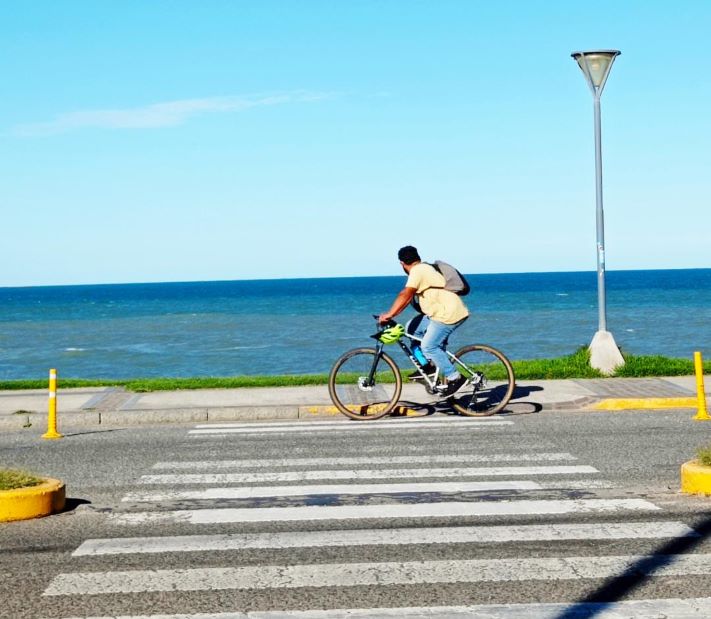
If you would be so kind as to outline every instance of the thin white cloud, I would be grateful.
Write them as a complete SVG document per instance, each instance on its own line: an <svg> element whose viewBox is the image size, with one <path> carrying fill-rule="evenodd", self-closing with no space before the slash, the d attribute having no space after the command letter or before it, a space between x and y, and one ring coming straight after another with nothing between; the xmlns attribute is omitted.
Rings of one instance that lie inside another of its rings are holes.
<svg viewBox="0 0 711 619"><path fill-rule="evenodd" d="M158 103L140 107L120 109L87 110L61 114L51 121L18 125L13 130L14 135L27 136L41 136L57 134L85 128L114 129L144 129L172 127L184 124L193 117L203 114L237 112L256 107L292 103L298 103L319 101L333 96L333 93L324 93L298 91L267 95L250 95L187 99Z"/></svg>

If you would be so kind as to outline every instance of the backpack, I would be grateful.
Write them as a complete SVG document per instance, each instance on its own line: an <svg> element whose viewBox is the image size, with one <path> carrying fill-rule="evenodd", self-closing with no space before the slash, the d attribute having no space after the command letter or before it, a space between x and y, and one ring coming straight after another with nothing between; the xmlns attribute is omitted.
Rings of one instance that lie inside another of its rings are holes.
<svg viewBox="0 0 711 619"><path fill-rule="evenodd" d="M435 263L427 263L431 266L445 278L445 284L443 289L453 292L459 296L465 296L469 294L471 289L469 284L462 274L456 268L449 264L440 260L435 260ZM419 302L418 295L414 295L411 301L411 305L416 312L422 313Z"/></svg>
<svg viewBox="0 0 711 619"><path fill-rule="evenodd" d="M471 289L469 284L462 274L453 266L441 260L436 260L432 265L445 279L444 289L453 292L459 296L465 296L469 294Z"/></svg>

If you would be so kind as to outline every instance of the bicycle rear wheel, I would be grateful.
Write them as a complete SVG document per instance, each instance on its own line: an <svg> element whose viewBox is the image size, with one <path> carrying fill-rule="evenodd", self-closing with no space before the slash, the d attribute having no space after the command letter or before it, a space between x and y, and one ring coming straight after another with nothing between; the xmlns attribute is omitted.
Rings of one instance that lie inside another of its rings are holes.
<svg viewBox="0 0 711 619"><path fill-rule="evenodd" d="M452 398L451 403L453 408L461 414L469 416L488 416L500 412L506 406L513 394L515 386L515 378L513 369L508 359L499 351L489 346L483 345L471 345L460 349L455 355L459 362L454 362L459 372L469 379L466 385L459 390Z"/></svg>
<svg viewBox="0 0 711 619"><path fill-rule="evenodd" d="M377 353L376 349L362 348L349 351L338 359L330 372L328 384L329 394L333 402L340 412L355 420L377 419L386 415L394 409L400 396L402 385L402 380L398 367L390 357L382 352L378 358L372 385L367 382Z"/></svg>

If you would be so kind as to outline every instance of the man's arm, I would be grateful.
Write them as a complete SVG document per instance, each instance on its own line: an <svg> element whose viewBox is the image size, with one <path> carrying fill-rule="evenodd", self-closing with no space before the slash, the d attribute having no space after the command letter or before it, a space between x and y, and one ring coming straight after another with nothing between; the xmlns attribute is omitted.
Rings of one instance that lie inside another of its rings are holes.
<svg viewBox="0 0 711 619"><path fill-rule="evenodd" d="M389 311L380 315L379 320L380 323L384 323L391 319L402 312L407 307L414 296L417 289L414 288L404 287L395 299Z"/></svg>

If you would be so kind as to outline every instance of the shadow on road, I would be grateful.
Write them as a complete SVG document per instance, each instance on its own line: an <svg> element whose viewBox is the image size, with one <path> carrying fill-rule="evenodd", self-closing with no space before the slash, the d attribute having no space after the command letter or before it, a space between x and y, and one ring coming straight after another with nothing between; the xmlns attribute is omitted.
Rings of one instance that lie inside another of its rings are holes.
<svg viewBox="0 0 711 619"><path fill-rule="evenodd" d="M608 609L612 604L621 600L633 591L650 580L659 569L673 564L676 555L687 553L704 541L711 533L711 517L707 517L694 527L698 535L674 538L660 546L653 554L643 556L619 575L608 579L596 590L584 598L572 604L554 619L591 619Z"/></svg>
<svg viewBox="0 0 711 619"><path fill-rule="evenodd" d="M427 416L435 414L437 412L448 412L452 409L443 410L438 406L439 402L421 403L403 400L399 402L395 412L390 417L407 417L407 412L397 412L400 411L406 411L409 409L417 412L419 416Z"/></svg>
<svg viewBox="0 0 711 619"><path fill-rule="evenodd" d="M514 391L511 399L514 400L527 397L531 395L531 393L535 392L544 391L543 387L530 385L526 386L515 385Z"/></svg>
<svg viewBox="0 0 711 619"><path fill-rule="evenodd" d="M539 413L544 408L541 404L536 402L518 401L517 400L528 397L534 392L543 391L543 387L533 386L522 386L516 385L513 393L511 399L505 409L500 415L518 415Z"/></svg>
<svg viewBox="0 0 711 619"><path fill-rule="evenodd" d="M81 505L90 505L91 501L86 499L76 498L71 498L67 497L65 501L65 505L64 509L59 513L63 513L61 514L72 512Z"/></svg>

